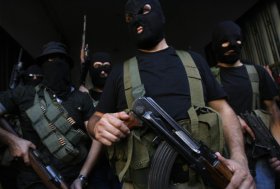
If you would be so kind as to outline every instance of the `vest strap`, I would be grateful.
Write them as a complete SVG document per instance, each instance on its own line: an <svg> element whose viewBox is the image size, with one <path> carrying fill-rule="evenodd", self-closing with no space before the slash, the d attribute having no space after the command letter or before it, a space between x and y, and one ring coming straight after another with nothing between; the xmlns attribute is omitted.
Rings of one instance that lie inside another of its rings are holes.
<svg viewBox="0 0 280 189"><path fill-rule="evenodd" d="M249 76L249 77L251 84L253 95L252 103L253 109L260 109L260 102L259 97L260 99L259 92L259 78L258 73L254 65L247 65L245 64L246 69Z"/></svg>
<svg viewBox="0 0 280 189"><path fill-rule="evenodd" d="M124 63L124 82L125 92L128 108L131 109L133 101L136 99L145 95L145 90L144 86L141 82L141 80L139 72L138 63L136 57L133 57Z"/></svg>

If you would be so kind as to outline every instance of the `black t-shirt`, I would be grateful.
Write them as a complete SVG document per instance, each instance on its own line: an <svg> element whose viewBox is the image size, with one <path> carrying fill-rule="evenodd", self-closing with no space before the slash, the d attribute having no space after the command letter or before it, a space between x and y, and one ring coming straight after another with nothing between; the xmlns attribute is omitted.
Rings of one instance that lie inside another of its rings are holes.
<svg viewBox="0 0 280 189"><path fill-rule="evenodd" d="M20 115L20 123L22 130L23 134L23 138L32 141L38 148L42 145L39 137L36 132L33 128L30 120L27 116L25 112L28 109L33 106L35 94L35 90L33 86L26 86L20 85L13 90L5 92L0 95L0 102L6 109L8 113L13 112L17 109ZM94 112L94 108L90 96L77 90L73 90L66 100L62 101L61 103L68 113L76 122L75 126L85 130L84 125L84 121L88 120Z"/></svg>
<svg viewBox="0 0 280 189"><path fill-rule="evenodd" d="M180 59L173 48L169 46L169 48L153 53L146 53L138 51L136 56L138 61L141 81L144 85L146 93L145 96L151 97L169 114L176 120L179 120L187 118L187 111L191 104L189 86L185 69ZM127 105L124 91L123 76L123 64L114 67L108 78L102 95L96 110L97 111L105 113L109 113L121 111L127 108ZM226 96L224 92L211 73L207 63L201 56L191 51L190 53L198 68L202 78L203 87L205 102L207 102L218 99L225 98Z"/></svg>
<svg viewBox="0 0 280 189"><path fill-rule="evenodd" d="M98 101L99 101L100 98L102 94L102 92L95 91L93 88L89 90L89 93L93 100Z"/></svg>
<svg viewBox="0 0 280 189"><path fill-rule="evenodd" d="M237 114L244 113L252 110L252 103L253 99L252 98L253 94L250 80L245 65L237 67L229 67L227 68L221 67L220 70L221 83L228 96L228 101L233 109ZM258 65L254 65L257 71L259 76L259 90L261 103L264 100L272 100L273 97L277 96L277 89L275 84L272 79L264 68Z"/></svg>

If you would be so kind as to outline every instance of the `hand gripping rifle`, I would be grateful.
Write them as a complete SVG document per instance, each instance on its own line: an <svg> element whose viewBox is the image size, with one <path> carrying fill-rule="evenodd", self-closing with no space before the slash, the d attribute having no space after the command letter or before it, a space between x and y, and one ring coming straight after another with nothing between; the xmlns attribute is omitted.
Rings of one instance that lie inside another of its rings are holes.
<svg viewBox="0 0 280 189"><path fill-rule="evenodd" d="M22 53L23 51L21 47L19 54L17 64L14 65L12 71L11 77L10 78L9 87L10 89L14 89L18 84L19 82L20 72L22 68L23 64L21 61L22 55Z"/></svg>
<svg viewBox="0 0 280 189"><path fill-rule="evenodd" d="M165 141L181 155L185 159L188 164L190 168L194 169L203 179L207 184L213 185L218 188L222 189L226 187L229 183L232 177L232 173L227 166L220 162L214 152L213 152L205 145L201 142L199 142L192 137L189 132L184 129L172 118L150 97L141 97L136 99L133 105L132 112L142 121L146 124L159 135L159 137ZM166 172L162 172L161 174L166 174ZM156 181L151 181L154 182L160 182Z"/></svg>
<svg viewBox="0 0 280 189"><path fill-rule="evenodd" d="M30 149L29 151L29 155L30 161L31 166L35 172L40 178L44 184L48 189L68 189L68 188L61 175L56 171L54 167L53 167L47 162L42 158L42 156L38 150L34 149ZM0 117L0 124L2 128L11 133L17 136L19 135L13 130L13 129L9 123L7 122L5 118Z"/></svg>
<svg viewBox="0 0 280 189"><path fill-rule="evenodd" d="M264 156L275 157L280 160L280 146L275 139L268 128L264 123L259 116L258 116L253 112L249 113L247 112L245 113L240 115L241 117L248 125L253 131L255 135L255 139L252 144L252 151L250 152L253 158L256 158Z"/></svg>

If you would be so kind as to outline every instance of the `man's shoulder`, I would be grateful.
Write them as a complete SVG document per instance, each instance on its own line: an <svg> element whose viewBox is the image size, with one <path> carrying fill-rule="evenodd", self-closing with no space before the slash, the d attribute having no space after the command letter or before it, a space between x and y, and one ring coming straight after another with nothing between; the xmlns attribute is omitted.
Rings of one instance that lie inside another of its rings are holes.
<svg viewBox="0 0 280 189"><path fill-rule="evenodd" d="M245 63L244 66L245 64L248 68L248 65L250 68L250 66L254 67L256 71L260 78L261 77L266 77L267 73L265 72L267 72L264 68L263 66L256 64L251 64Z"/></svg>
<svg viewBox="0 0 280 189"><path fill-rule="evenodd" d="M76 99L85 99L89 97L89 93L80 91L81 90L74 89L71 93L70 97Z"/></svg>
<svg viewBox="0 0 280 189"><path fill-rule="evenodd" d="M26 96L31 96L35 95L35 87L31 85L18 85L15 89L11 90L11 92L15 97L22 98Z"/></svg>

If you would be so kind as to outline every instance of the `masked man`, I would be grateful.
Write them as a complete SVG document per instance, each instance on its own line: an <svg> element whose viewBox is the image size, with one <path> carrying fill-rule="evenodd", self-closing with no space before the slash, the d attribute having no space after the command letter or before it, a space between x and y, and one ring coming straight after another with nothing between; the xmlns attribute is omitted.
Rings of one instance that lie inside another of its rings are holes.
<svg viewBox="0 0 280 189"><path fill-rule="evenodd" d="M27 68L22 75L23 84L26 85L31 85L35 86L39 84L43 79L43 74L41 68L36 64L34 65L32 65Z"/></svg>
<svg viewBox="0 0 280 189"><path fill-rule="evenodd" d="M191 106L191 92L185 69L182 60L174 49L167 44L164 35L164 30L165 18L160 4L158 0L128 0L125 7L126 21L132 38L137 46L136 59L132 59L124 64L114 67L107 81L102 95L95 113L90 119L88 128L91 134L98 140L105 145L110 146L109 153L120 177L124 183L122 188L127 188L144 189L148 188L148 183L151 163L154 157L155 147L153 143L155 136L152 131L145 126L137 127L130 131L128 124L131 118L124 110L132 106L132 101L133 95L139 96L144 95L153 98L171 117L177 121L181 121L183 127L187 127L187 120L191 118L188 114L188 110ZM220 156L218 157L226 163L234 174L228 186L230 188L254 188L254 184L247 167L247 161L244 152L243 139L240 125L236 116L225 100L226 95L212 75L204 59L199 55L193 52L189 52L190 58L198 69L201 76L202 89L205 91L195 95L204 95L203 101L214 109L218 111L224 119L223 126L226 141L231 153L231 160L227 160ZM205 187L197 175L187 168L179 167L178 171L171 175L173 182L168 182L175 188L201 188ZM139 76L137 80L140 81L138 91L133 91L133 87L127 85L136 77L139 71ZM132 72L128 71L135 66L139 67ZM181 179L176 176L186 175ZM206 128L203 132L208 132ZM132 66L127 68L126 65Z"/></svg>
<svg viewBox="0 0 280 189"><path fill-rule="evenodd" d="M93 101L94 106L96 106L101 96L107 79L111 71L112 66L111 64L112 62L111 57L108 53L104 52L96 52L90 56L86 58L85 62L81 60L84 64L85 67L82 68L81 81L81 85L79 89L80 91L89 93ZM102 149L95 164L92 169L91 176L91 180L89 180L89 187L93 187L97 189L118 189L122 187L116 176L114 171L111 167L109 163L108 158L104 149ZM75 181L72 185L79 185L79 181ZM87 73L88 74L90 81L86 80ZM88 91L87 86L89 89Z"/></svg>
<svg viewBox="0 0 280 189"><path fill-rule="evenodd" d="M44 164L49 164L55 167L62 176L66 183L70 185L76 178L86 184L86 178L83 174L88 166L92 162L85 146L85 142L90 139L87 137L85 123L94 111L94 109L89 96L75 89L71 83L70 76L70 70L74 63L67 52L64 44L57 42L50 42L43 46L43 53L36 59L41 68L44 76L43 82L35 87L32 85L19 85L15 90L4 93L0 97L0 115L18 110L20 119L20 124L22 132L22 137L17 137L1 128L0 131L0 139L4 144L8 145L11 155L19 160L19 173L17 181L18 188L46 188L39 177L29 165L30 161L28 153L30 149L37 149Z"/></svg>
<svg viewBox="0 0 280 189"><path fill-rule="evenodd" d="M232 21L224 21L217 25L213 32L212 47L217 63L218 67L213 69L220 81L228 96L228 101L231 106L237 115L241 115L242 113L251 112L256 109L263 109L269 111L272 116L272 120L271 130L278 128L280 123L279 116L279 111L277 105L274 100L278 95L276 86L272 79L263 67L258 65L248 65L241 62L240 58L243 39L240 27ZM274 189L275 187L274 170L271 169L268 162L268 157L262 157L257 160L252 158L250 154L250 168L255 172L255 179L257 188ZM251 78L253 78L254 73L258 79L258 88L254 89L254 83L252 83ZM238 116L241 124L245 130L249 126ZM274 158L270 160L275 164L280 163ZM279 169L279 166L274 166L275 170Z"/></svg>

